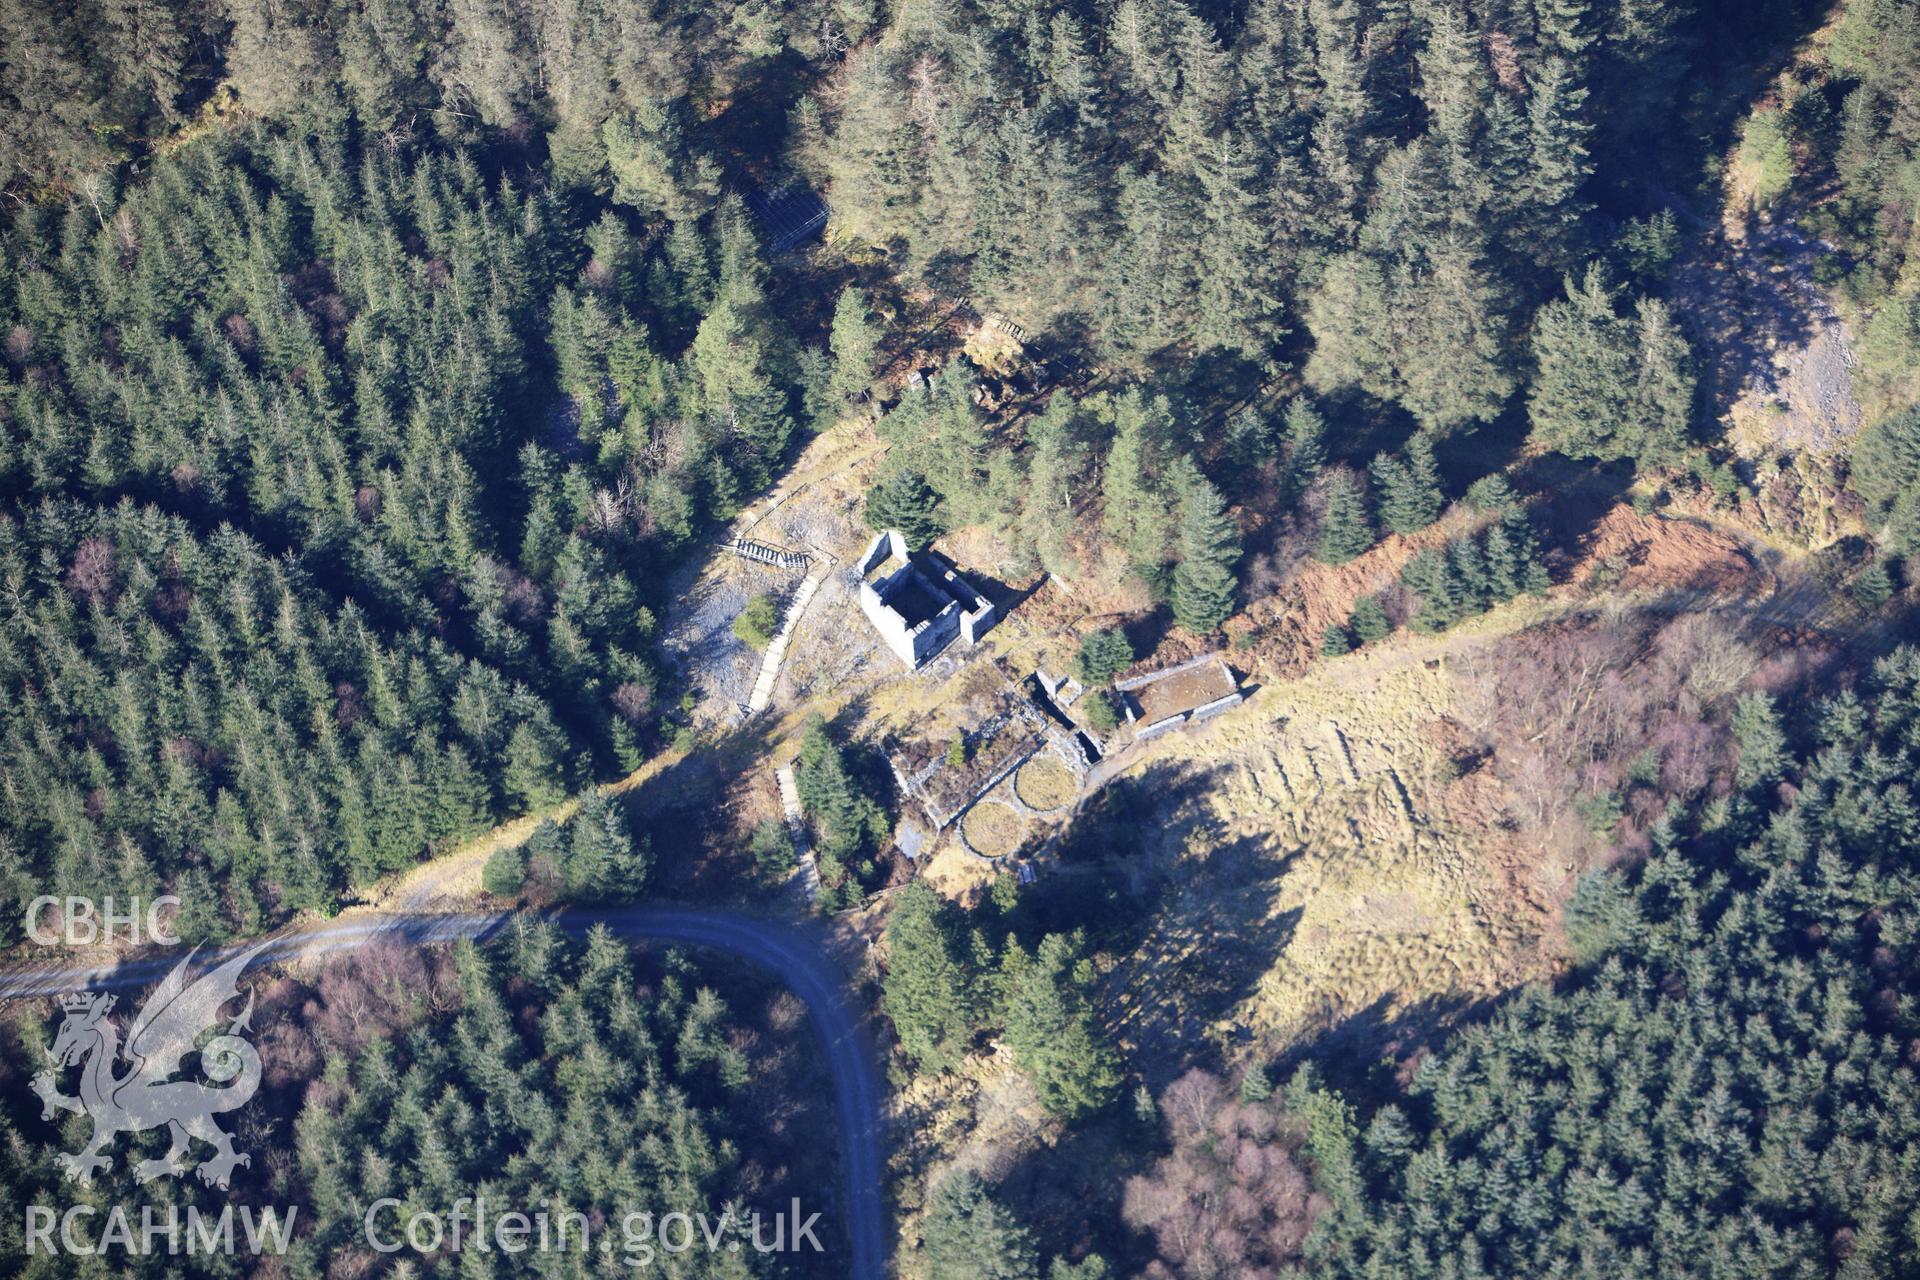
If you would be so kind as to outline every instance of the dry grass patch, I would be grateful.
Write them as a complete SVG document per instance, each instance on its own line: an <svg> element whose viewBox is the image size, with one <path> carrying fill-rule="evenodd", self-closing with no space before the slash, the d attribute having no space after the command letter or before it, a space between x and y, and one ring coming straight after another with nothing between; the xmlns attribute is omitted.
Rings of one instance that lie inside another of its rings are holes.
<svg viewBox="0 0 1920 1280"><path fill-rule="evenodd" d="M998 801L984 801L971 808L962 820L962 829L967 843L975 852L987 857L1001 857L1016 851L1025 835L1025 821L1014 809Z"/></svg>
<svg viewBox="0 0 1920 1280"><path fill-rule="evenodd" d="M1044 812L1060 809L1071 803L1079 791L1079 780L1067 766L1051 754L1043 754L1026 763L1018 772L1015 785L1019 798L1033 809Z"/></svg>
<svg viewBox="0 0 1920 1280"><path fill-rule="evenodd" d="M1542 971L1545 913L1538 901L1519 900L1493 871L1499 834L1450 816L1449 778L1432 729L1454 710L1454 688L1443 653L1454 637L1315 668L1303 679L1270 686L1199 732L1172 734L1147 746L1131 771L1155 806L1141 823L1148 836L1142 872L1166 876L1171 885L1147 937L1109 980L1110 1010L1130 1044L1175 1057L1208 1041L1232 1055L1250 1032L1271 1053L1341 1027L1359 1013L1372 1028L1498 993Z"/></svg>

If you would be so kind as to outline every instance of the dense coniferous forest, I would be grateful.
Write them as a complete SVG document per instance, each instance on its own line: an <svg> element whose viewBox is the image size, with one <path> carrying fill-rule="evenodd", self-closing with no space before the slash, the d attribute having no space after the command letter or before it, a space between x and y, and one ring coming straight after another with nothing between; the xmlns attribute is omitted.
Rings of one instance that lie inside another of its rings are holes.
<svg viewBox="0 0 1920 1280"><path fill-rule="evenodd" d="M204 140L128 194L110 220L45 203L21 210L10 227L7 278L13 354L6 407L4 562L12 613L4 659L9 877L28 868L63 892L127 892L158 877L191 879L211 933L337 902L339 893L509 814L549 805L595 774L636 766L657 736L653 647L658 578L697 525L766 483L791 427L777 368L788 339L765 308L758 244L736 200L641 282L632 234L613 216L573 230L552 195L520 193L461 155L396 157L259 134ZM697 349L678 367L654 351L659 341Z"/></svg>

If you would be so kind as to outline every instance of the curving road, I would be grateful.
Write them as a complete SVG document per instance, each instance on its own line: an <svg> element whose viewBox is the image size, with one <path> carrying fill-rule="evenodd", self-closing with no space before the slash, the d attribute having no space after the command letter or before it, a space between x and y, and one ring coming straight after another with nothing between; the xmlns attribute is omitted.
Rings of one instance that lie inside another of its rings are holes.
<svg viewBox="0 0 1920 1280"><path fill-rule="evenodd" d="M883 1092L872 1051L843 989L840 975L815 942L793 926L725 911L675 905L560 911L542 916L569 933L581 934L601 923L623 938L656 940L715 950L737 957L771 973L804 1002L826 1055L832 1077L852 1254L849 1271L854 1280L884 1280L886 1220L883 1195ZM367 913L352 920L286 932L271 939L261 953L262 963L315 956L354 948L381 937L421 944L493 935L513 918L509 913ZM103 968L24 967L0 974L0 998L40 997L81 990L143 985L162 976L179 961L176 955L161 955ZM242 951L248 944L237 944L207 954L208 961Z"/></svg>

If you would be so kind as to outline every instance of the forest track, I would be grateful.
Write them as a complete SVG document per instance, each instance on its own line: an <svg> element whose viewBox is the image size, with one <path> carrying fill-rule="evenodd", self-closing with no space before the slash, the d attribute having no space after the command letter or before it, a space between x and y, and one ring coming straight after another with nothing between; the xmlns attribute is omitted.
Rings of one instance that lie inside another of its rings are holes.
<svg viewBox="0 0 1920 1280"><path fill-rule="evenodd" d="M733 912L681 905L662 904L621 908L572 908L539 916L569 933L582 934L601 924L623 939L666 942L713 950L737 958L771 974L805 1004L831 1073L845 1191L845 1216L852 1254L847 1273L857 1280L884 1280L887 1226L884 1192L884 1090L876 1058L842 977L818 938L795 926ZM361 912L348 919L296 927L271 937L261 955L266 962L304 960L359 948L378 938L417 945L490 937L510 925L514 912ZM18 965L0 975L0 999L42 998L72 991L135 987L154 981L179 963L173 954L138 957L110 967L69 967L56 964ZM211 951L207 963L239 953L253 943L241 942Z"/></svg>

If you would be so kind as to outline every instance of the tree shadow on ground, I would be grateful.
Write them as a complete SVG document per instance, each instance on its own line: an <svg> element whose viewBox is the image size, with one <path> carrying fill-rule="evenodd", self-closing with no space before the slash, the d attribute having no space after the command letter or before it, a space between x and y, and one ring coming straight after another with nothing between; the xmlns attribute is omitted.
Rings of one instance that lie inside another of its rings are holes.
<svg viewBox="0 0 1920 1280"><path fill-rule="evenodd" d="M1098 1253L1118 1275L1135 1275L1154 1256L1149 1242L1126 1223L1122 1211L1125 1183L1132 1177L1146 1172L1165 1149L1157 1116L1144 1120L1135 1114L1131 1100L1124 1097L1107 1111L1071 1127L1058 1142L1024 1149L1000 1175L996 1191L1005 1203L1019 1206L1022 1221L1033 1231L1042 1256L1080 1260L1090 1253Z"/></svg>
<svg viewBox="0 0 1920 1280"><path fill-rule="evenodd" d="M1219 769L1168 761L1112 783L1085 809L1062 839L1055 864L1028 896L1035 924L1050 933L1084 927L1094 947L1122 958L1100 989L1099 1004L1108 1029L1130 1054L1130 1066L1155 1089L1190 1065L1218 1065L1222 1052L1210 1029L1252 993L1293 937L1300 912L1278 910L1278 890L1292 860L1261 836L1226 836L1204 800L1219 783Z"/></svg>
<svg viewBox="0 0 1920 1280"><path fill-rule="evenodd" d="M1359 1010L1336 1019L1326 1030L1261 1063L1274 1083L1285 1082L1302 1064L1313 1063L1324 1080L1338 1088L1349 1100L1366 1107L1404 1101L1404 1088L1418 1062L1440 1045L1451 1028L1486 1019L1525 988L1521 987L1492 996L1461 993L1431 995L1397 1006L1391 996L1383 996Z"/></svg>
<svg viewBox="0 0 1920 1280"><path fill-rule="evenodd" d="M1326 443L1331 459L1362 468L1379 452L1400 450L1418 429L1418 424L1411 414L1394 402L1384 401L1352 387L1317 394L1309 393L1326 422Z"/></svg>
<svg viewBox="0 0 1920 1280"><path fill-rule="evenodd" d="M994 605L999 617L1003 618L1021 606L1048 581L1048 575L1043 572L1024 585L1012 585L976 567L956 564L956 570Z"/></svg>
<svg viewBox="0 0 1920 1280"><path fill-rule="evenodd" d="M1102 991L1102 1005L1110 1028L1128 1049L1131 1065L1155 1092L1192 1065L1223 1070L1226 1048L1215 1026L1255 992L1262 977L1276 964L1295 935L1302 909L1277 910L1279 883L1292 859L1275 859L1262 839L1243 837L1211 850L1194 871L1206 884L1171 877L1161 885L1143 944L1121 962Z"/></svg>
<svg viewBox="0 0 1920 1280"><path fill-rule="evenodd" d="M1155 652L1172 627L1173 621L1170 611L1156 608L1150 611L1129 617L1121 623L1119 628L1126 637L1134 654L1144 656Z"/></svg>
<svg viewBox="0 0 1920 1280"><path fill-rule="evenodd" d="M1119 1099L1105 1111L1071 1127L1056 1143L1020 1150L1003 1170L982 1170L1034 1231L1044 1256L1074 1259L1096 1251L1122 1274L1133 1274L1153 1256L1149 1243L1124 1221L1122 1207L1126 1179L1146 1171L1164 1149L1158 1116L1136 1113L1136 1090L1143 1085L1154 1096L1192 1066L1227 1072L1235 1031L1219 1027L1250 996L1293 939L1300 912L1278 908L1278 892L1293 859L1259 836L1226 836L1205 800L1222 782L1218 768L1168 761L1116 781L1094 796L1057 845L1057 858L1020 901L1029 928L1048 933L1084 927L1096 949L1121 958L1096 995L1105 1027L1124 1053L1129 1076Z"/></svg>
<svg viewBox="0 0 1920 1280"><path fill-rule="evenodd" d="M1470 484L1481 477L1506 470L1521 460L1531 428L1524 395L1514 394L1498 416L1468 431L1445 436L1437 442L1436 459L1442 473L1445 492L1454 497L1462 495Z"/></svg>
<svg viewBox="0 0 1920 1280"><path fill-rule="evenodd" d="M652 892L666 896L712 902L761 901L780 892L752 875L753 861L747 849L733 847L732 824L723 817L730 786L756 762L764 762L778 740L781 721L764 712L710 740L704 740L615 797L634 837L648 841L653 853Z"/></svg>
<svg viewBox="0 0 1920 1280"><path fill-rule="evenodd" d="M1171 349L1153 363L1176 407L1177 417L1216 436L1223 430L1229 414L1256 397L1263 377L1260 365L1238 352L1216 347L1189 357L1177 349Z"/></svg>
<svg viewBox="0 0 1920 1280"><path fill-rule="evenodd" d="M1615 508L1634 482L1634 469L1630 462L1578 461L1554 452L1530 459L1514 473L1514 483L1523 495L1536 494L1543 498L1528 509L1545 546L1564 557L1574 556L1608 513Z"/></svg>

